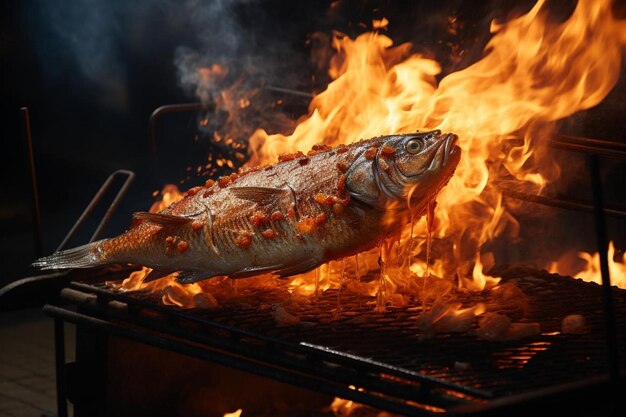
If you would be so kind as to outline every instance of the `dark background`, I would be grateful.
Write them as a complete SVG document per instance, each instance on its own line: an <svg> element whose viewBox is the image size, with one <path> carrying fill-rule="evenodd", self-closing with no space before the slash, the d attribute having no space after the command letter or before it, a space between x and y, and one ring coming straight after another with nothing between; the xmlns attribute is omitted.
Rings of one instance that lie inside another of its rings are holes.
<svg viewBox="0 0 626 417"><path fill-rule="evenodd" d="M275 1L177 1L155 0L141 2L81 0L67 1L11 0L0 2L0 53L2 112L0 159L2 171L0 214L0 285L33 272L28 266L35 258L32 231L30 181L19 109L27 105L30 111L41 208L44 254L52 253L104 180L117 169L135 170L138 179L105 233L110 236L126 229L132 212L147 209L154 198L151 194L166 182L178 182L190 175L183 170L194 143L197 120L194 114L176 118L160 140L168 151L166 165L155 171L149 144L148 121L153 109L165 104L195 101L192 84L184 79L185 65L196 63L224 63L236 71L253 66L264 83L309 91L321 90L328 80L322 69L309 59L313 43L306 41L314 31L329 34L333 28L353 36L370 28L372 18L388 17L391 22L388 34L397 44L412 40L416 50L437 59L443 66L442 76L478 59L489 36L489 22L494 18L505 19L528 11L533 1L453 1L437 2L343 1L332 5L330 1L289 2ZM592 137L626 141L624 122L624 79L601 105L563 125L565 130ZM295 119L306 110L306 100L281 109L287 119ZM623 196L624 177L616 179L613 168L606 176L612 177L609 196ZM552 2L563 16L575 2ZM451 34L448 16L458 16L456 30ZM205 181L192 175L184 186ZM75 243L85 242L89 235L86 231L78 236ZM261 123L256 127L281 130ZM624 15L621 1L616 13ZM260 121L258 115L250 123Z"/></svg>

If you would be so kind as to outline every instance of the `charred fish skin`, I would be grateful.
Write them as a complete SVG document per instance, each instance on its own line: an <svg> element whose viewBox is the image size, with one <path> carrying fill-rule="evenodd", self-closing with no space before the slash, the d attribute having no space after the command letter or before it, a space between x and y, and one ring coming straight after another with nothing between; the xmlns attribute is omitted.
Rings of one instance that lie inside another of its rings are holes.
<svg viewBox="0 0 626 417"><path fill-rule="evenodd" d="M159 213L135 213L135 225L122 235L39 259L34 265L43 269L68 268L82 268L112 263L129 263L152 267L156 278L178 270L180 282L189 283L219 275L240 278L267 272L283 276L307 271L323 263L371 248L384 236L398 229L408 220L409 204L420 209L452 176L460 157L455 135L434 131L421 133L383 136L333 148L317 145L306 155L299 153L281 156L276 164L244 170L189 190L184 198Z"/></svg>

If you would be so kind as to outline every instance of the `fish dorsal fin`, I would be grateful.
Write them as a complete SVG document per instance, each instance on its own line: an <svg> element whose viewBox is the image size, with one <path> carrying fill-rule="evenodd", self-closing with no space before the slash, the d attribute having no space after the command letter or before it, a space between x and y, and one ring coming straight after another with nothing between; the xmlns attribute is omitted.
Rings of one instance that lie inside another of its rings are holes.
<svg viewBox="0 0 626 417"><path fill-rule="evenodd" d="M245 268L229 275L230 278L244 278L269 272L273 272L276 275L282 278L288 276L306 272L314 268L321 263L315 258L308 258L299 260L290 264L280 264L261 266L253 266Z"/></svg>
<svg viewBox="0 0 626 417"><path fill-rule="evenodd" d="M289 276L303 273L307 272L320 265L321 262L314 258L308 258L310 259L305 259L295 262L290 265L284 267L275 271L274 274L282 278Z"/></svg>
<svg viewBox="0 0 626 417"><path fill-rule="evenodd" d="M229 189L237 198L255 202L261 204L267 204L285 195L290 192L289 188L256 187L233 187Z"/></svg>
<svg viewBox="0 0 626 417"><path fill-rule="evenodd" d="M256 266L252 266L246 267L240 270L233 273L229 274L229 278L237 279L238 278L245 278L265 273L273 271L282 267L282 264L276 264L274 265Z"/></svg>
<svg viewBox="0 0 626 417"><path fill-rule="evenodd" d="M137 212L132 215L135 220L140 220L143 222L147 222L151 223L165 227L178 226L185 224L192 221L192 218L160 213L141 212Z"/></svg>

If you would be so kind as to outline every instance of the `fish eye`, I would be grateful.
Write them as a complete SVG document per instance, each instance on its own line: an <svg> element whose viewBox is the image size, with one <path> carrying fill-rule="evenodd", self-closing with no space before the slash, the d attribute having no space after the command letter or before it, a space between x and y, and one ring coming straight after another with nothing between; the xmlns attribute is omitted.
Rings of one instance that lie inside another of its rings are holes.
<svg viewBox="0 0 626 417"><path fill-rule="evenodd" d="M407 152L411 154L415 154L421 151L423 147L423 144L421 140L416 138L413 138L406 143L405 148Z"/></svg>

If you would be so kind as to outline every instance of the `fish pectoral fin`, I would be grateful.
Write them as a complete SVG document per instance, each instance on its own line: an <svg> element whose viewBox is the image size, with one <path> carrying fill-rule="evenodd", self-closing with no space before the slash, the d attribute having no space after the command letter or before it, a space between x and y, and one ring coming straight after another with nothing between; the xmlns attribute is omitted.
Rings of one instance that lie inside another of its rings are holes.
<svg viewBox="0 0 626 417"><path fill-rule="evenodd" d="M159 269L152 269L152 271L146 276L144 278L142 282L145 283L151 282L162 278L175 272L177 272L175 270Z"/></svg>
<svg viewBox="0 0 626 417"><path fill-rule="evenodd" d="M253 276L265 273L274 271L283 267L283 264L275 264L277 265L254 266L247 267L233 273L228 276L234 279L240 278L244 278Z"/></svg>
<svg viewBox="0 0 626 417"><path fill-rule="evenodd" d="M286 188L255 187L233 187L229 189L237 198L255 202L261 204L267 204L274 201L276 199L284 196L291 191Z"/></svg>
<svg viewBox="0 0 626 417"><path fill-rule="evenodd" d="M245 278L265 273L271 272L280 277L285 277L306 272L318 266L320 263L317 259L311 258L306 259L287 266L283 264L266 265L258 266L249 266L228 275L228 277L234 279ZM193 271L178 271L176 278L177 283L188 284L193 283L217 276L223 276L228 274L223 272L213 271L205 271L201 272Z"/></svg>
<svg viewBox="0 0 626 417"><path fill-rule="evenodd" d="M144 222L148 222L165 227L179 226L187 223L192 221L193 218L179 216L167 214L144 212L137 212L132 215L135 220L140 220Z"/></svg>
<svg viewBox="0 0 626 417"><path fill-rule="evenodd" d="M314 258L309 258L282 268L275 271L274 274L282 278L307 272L313 269L318 266L321 262Z"/></svg>
<svg viewBox="0 0 626 417"><path fill-rule="evenodd" d="M175 279L178 283L183 284L189 284L201 281L210 278L217 276L225 275L225 273L217 271L179 271Z"/></svg>

